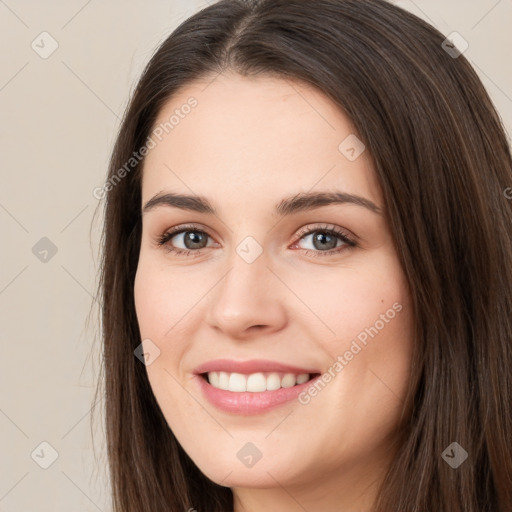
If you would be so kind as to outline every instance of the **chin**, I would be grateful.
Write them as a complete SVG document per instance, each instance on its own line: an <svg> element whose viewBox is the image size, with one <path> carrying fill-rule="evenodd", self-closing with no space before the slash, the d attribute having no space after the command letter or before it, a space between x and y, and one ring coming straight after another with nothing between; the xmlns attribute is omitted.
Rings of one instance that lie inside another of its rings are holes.
<svg viewBox="0 0 512 512"><path fill-rule="evenodd" d="M212 464L213 457L206 460L194 461L202 473L216 484L227 487L260 488L265 488L274 487L277 485L284 485L289 484L291 479L295 480L297 469L297 465L291 460L286 461L281 458L277 461L274 457L265 460L265 455L251 466L246 466L243 462L239 460L235 453L235 457L225 457ZM296 470L292 473L289 469L294 466Z"/></svg>
<svg viewBox="0 0 512 512"><path fill-rule="evenodd" d="M234 468L228 464L222 468L213 468L212 472L207 472L202 468L199 469L211 480L217 484L225 487L256 488L264 488L275 487L277 480L282 486L285 481L286 473L284 472L276 474L267 468L261 466L259 469L253 468Z"/></svg>

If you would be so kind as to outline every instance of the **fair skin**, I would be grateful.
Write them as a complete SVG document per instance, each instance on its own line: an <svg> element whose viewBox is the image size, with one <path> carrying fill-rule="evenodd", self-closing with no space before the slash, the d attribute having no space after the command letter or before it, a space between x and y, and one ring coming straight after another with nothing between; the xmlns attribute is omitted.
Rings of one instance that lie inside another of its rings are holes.
<svg viewBox="0 0 512 512"><path fill-rule="evenodd" d="M392 445L407 388L412 352L412 314L407 284L398 261L384 212L384 204L368 151L351 161L337 147L355 129L338 108L318 90L300 83L271 77L245 78L229 72L187 85L162 108L155 126L165 121L193 95L199 103L149 152L145 160L142 183L142 206L158 194L171 193L204 196L216 210L216 215L159 204L144 212L142 238L134 291L137 316L142 339L150 339L161 353L146 369L151 387L171 430L190 457L209 479L234 491L235 512L260 512L266 510L332 512L368 512L394 451ZM240 361L264 359L327 372L339 356L345 354L358 335L375 325L377 332L347 363L307 404L294 399L262 413L247 415L221 410L204 398L193 370L201 364L221 357ZM374 203L381 213L354 203L332 204L279 216L274 209L283 199L302 193L322 191L354 194ZM184 224L203 244L200 253L178 233L166 245L191 252L179 256L155 242L170 229ZM330 246L313 243L315 233L325 233L325 227L339 229L358 244L354 248L336 237ZM245 237L253 237L263 251L249 264L236 250ZM242 464L236 453L250 441L263 456L252 468ZM402 307L390 321L375 323L396 304Z"/></svg>

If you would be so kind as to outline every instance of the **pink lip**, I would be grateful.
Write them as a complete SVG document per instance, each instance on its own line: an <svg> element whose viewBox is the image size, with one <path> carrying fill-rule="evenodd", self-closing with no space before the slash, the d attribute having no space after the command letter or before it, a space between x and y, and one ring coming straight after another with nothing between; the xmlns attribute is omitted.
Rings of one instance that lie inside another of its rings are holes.
<svg viewBox="0 0 512 512"><path fill-rule="evenodd" d="M254 415L263 413L281 405L292 401L296 399L300 393L304 391L321 377L321 374L302 384L287 388L282 388L273 391L255 392L233 392L219 389L214 387L205 379L201 375L196 375L196 379L201 390L207 400L222 411L242 415Z"/></svg>
<svg viewBox="0 0 512 512"><path fill-rule="evenodd" d="M230 360L220 359L205 363L195 370L198 385L207 400L222 411L244 415L253 415L263 413L281 405L297 399L298 395L305 390L321 377L320 372L314 369L302 368L264 360L255 360L240 362ZM304 383L288 388L281 388L277 390L258 392L233 392L219 389L214 387L201 375L211 371L221 371L248 374L260 372L275 372L301 374L306 373L319 375Z"/></svg>
<svg viewBox="0 0 512 512"><path fill-rule="evenodd" d="M260 360L238 361L223 359L218 359L204 363L194 370L194 373L201 374L213 371L222 371L232 373L250 374L260 372L277 372L299 374L310 373L308 374L320 373L319 369L301 368L268 360Z"/></svg>

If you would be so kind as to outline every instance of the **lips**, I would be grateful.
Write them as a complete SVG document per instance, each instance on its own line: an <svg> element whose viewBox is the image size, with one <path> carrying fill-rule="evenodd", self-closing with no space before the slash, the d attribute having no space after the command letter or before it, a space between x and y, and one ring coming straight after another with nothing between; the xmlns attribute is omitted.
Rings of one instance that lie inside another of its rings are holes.
<svg viewBox="0 0 512 512"><path fill-rule="evenodd" d="M301 367L284 364L278 362L267 360L260 360L238 361L223 359L218 359L204 363L193 371L198 375L210 372L221 372L246 374L246 375L260 372L269 373L267 372L285 373L289 373L298 375L303 374L315 374L320 373L320 370L309 367Z"/></svg>
<svg viewBox="0 0 512 512"><path fill-rule="evenodd" d="M235 361L224 359L218 359L200 365L194 372L203 395L208 401L224 412L246 415L260 414L283 404L291 402L320 376L320 372L315 368L294 366L266 360Z"/></svg>

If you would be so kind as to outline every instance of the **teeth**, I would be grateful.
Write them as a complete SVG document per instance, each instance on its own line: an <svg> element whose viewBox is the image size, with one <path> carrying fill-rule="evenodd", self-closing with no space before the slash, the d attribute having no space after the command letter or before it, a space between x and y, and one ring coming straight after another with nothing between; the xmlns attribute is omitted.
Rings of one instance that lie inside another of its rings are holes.
<svg viewBox="0 0 512 512"><path fill-rule="evenodd" d="M247 391L247 379L241 374L235 373L231 373L229 380L228 390L236 392L243 392Z"/></svg>
<svg viewBox="0 0 512 512"><path fill-rule="evenodd" d="M254 392L259 392L266 391L267 383L267 379L263 373L256 373L248 376L246 380L243 376L246 381L246 390Z"/></svg>
<svg viewBox="0 0 512 512"><path fill-rule="evenodd" d="M219 372L219 378L218 385L219 389L226 390L228 390L229 382L229 376L227 373L223 372Z"/></svg>
<svg viewBox="0 0 512 512"><path fill-rule="evenodd" d="M217 388L221 388L220 385L220 381L219 372L211 372L208 374L208 378L211 385Z"/></svg>
<svg viewBox="0 0 512 512"><path fill-rule="evenodd" d="M213 387L234 392L259 392L276 390L280 388L287 388L292 387L297 384L301 384L306 382L310 379L310 375L306 373L297 375L290 373L285 374L273 373L256 373L248 375L237 373L230 373L219 371L221 372L208 372L208 381Z"/></svg>
<svg viewBox="0 0 512 512"><path fill-rule="evenodd" d="M307 382L309 379L309 374L301 374L297 376L297 384L301 384Z"/></svg>
<svg viewBox="0 0 512 512"><path fill-rule="evenodd" d="M294 386L296 382L296 378L295 375L291 374L286 374L281 381L281 387L286 388L288 388Z"/></svg>
<svg viewBox="0 0 512 512"><path fill-rule="evenodd" d="M269 390L276 390L280 388L281 386L281 379L278 373L271 373L271 374L267 376L266 389Z"/></svg>

